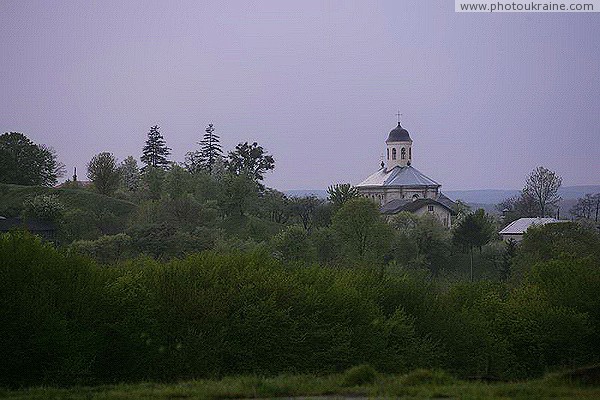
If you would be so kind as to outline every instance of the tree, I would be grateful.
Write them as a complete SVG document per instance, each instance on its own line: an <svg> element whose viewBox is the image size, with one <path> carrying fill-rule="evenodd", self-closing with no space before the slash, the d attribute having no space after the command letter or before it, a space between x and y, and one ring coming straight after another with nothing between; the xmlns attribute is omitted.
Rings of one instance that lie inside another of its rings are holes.
<svg viewBox="0 0 600 400"><path fill-rule="evenodd" d="M509 279L511 275L512 269L513 260L516 254L517 246L516 241L511 238L506 243L504 251L502 255L502 259L499 266L499 270L500 278L505 281Z"/></svg>
<svg viewBox="0 0 600 400"><path fill-rule="evenodd" d="M267 188L261 198L261 207L263 216L271 221L283 224L287 222L291 215L290 201L285 194L276 190L271 188Z"/></svg>
<svg viewBox="0 0 600 400"><path fill-rule="evenodd" d="M112 195L118 187L121 177L121 172L117 165L117 161L113 154L108 152L103 152L94 156L88 164L87 167L87 176L93 183L95 188L99 193L107 195Z"/></svg>
<svg viewBox="0 0 600 400"><path fill-rule="evenodd" d="M569 211L571 215L578 219L584 219L593 220L598 223L599 210L600 208L600 193L594 194L596 195L586 194L584 198L579 198L577 202Z"/></svg>
<svg viewBox="0 0 600 400"><path fill-rule="evenodd" d="M562 183L562 178L554 172L547 169L542 166L540 166L531 172L525 184L523 191L524 194L532 198L536 203L538 207L540 217L545 217L550 209L556 205L560 199L558 191Z"/></svg>
<svg viewBox="0 0 600 400"><path fill-rule="evenodd" d="M0 135L0 183L7 183L32 186L34 185L49 186L55 185L60 177L64 174L65 170L64 165L58 162L56 154L52 148L35 144L23 134L18 132L11 132Z"/></svg>
<svg viewBox="0 0 600 400"><path fill-rule="evenodd" d="M129 156L122 161L119 167L122 179L122 183L125 189L126 190L131 192L139 190L140 180L140 173L136 159L132 156Z"/></svg>
<svg viewBox="0 0 600 400"><path fill-rule="evenodd" d="M357 188L348 183L342 184L337 184L329 186L327 190L328 196L328 200L335 205L339 207L351 199L355 198L359 196L359 192Z"/></svg>
<svg viewBox="0 0 600 400"><path fill-rule="evenodd" d="M450 253L450 237L448 231L435 216L428 214L420 216L407 212L400 212L393 217L390 223L397 233L394 248L394 254L399 265L423 267L427 268L434 276L438 274L441 269L447 265L448 257Z"/></svg>
<svg viewBox="0 0 600 400"><path fill-rule="evenodd" d="M297 225L293 225L274 236L271 241L274 249L278 257L285 261L312 261L315 257L315 251L309 239L307 232L301 227Z"/></svg>
<svg viewBox="0 0 600 400"><path fill-rule="evenodd" d="M503 214L503 221L506 225L511 222L520 218L527 217L534 217L539 215L539 207L535 199L528 194L522 191L520 194L503 200L494 207Z"/></svg>
<svg viewBox="0 0 600 400"><path fill-rule="evenodd" d="M199 142L204 160L206 170L211 174L215 163L218 159L222 158L222 149L220 143L220 139L218 135L214 133L215 130L213 124L209 124L205 131L203 139Z"/></svg>
<svg viewBox="0 0 600 400"><path fill-rule="evenodd" d="M298 218L301 222L305 230L311 230L314 220L315 215L318 208L323 204L323 200L319 199L315 196L307 196L303 197L294 197L290 199L290 205L291 213Z"/></svg>
<svg viewBox="0 0 600 400"><path fill-rule="evenodd" d="M273 170L275 166L274 158L266 153L262 146L259 146L256 142L249 144L246 142L237 145L234 151L229 152L227 166L230 173L237 175L243 175L257 182L262 181L265 173L270 170Z"/></svg>
<svg viewBox="0 0 600 400"><path fill-rule="evenodd" d="M390 226L383 220L378 207L375 203L365 198L357 198L349 201L340 208L333 217L332 228L338 236L345 256L352 260L367 261L378 263L382 262L384 257L388 251L393 238L393 232Z"/></svg>
<svg viewBox="0 0 600 400"><path fill-rule="evenodd" d="M470 254L470 280L473 281L473 250L476 246L480 248L489 242L492 238L495 232L494 224L489 216L485 212L483 209L479 209L473 213L468 215L456 225L453 238L453 242L464 249L468 249Z"/></svg>
<svg viewBox="0 0 600 400"><path fill-rule="evenodd" d="M141 160L145 165L141 168L142 172L146 172L150 168L167 169L171 163L167 158L170 154L171 149L167 147L164 139L159 130L159 126L155 125L150 128L147 141L143 149L143 153Z"/></svg>
<svg viewBox="0 0 600 400"><path fill-rule="evenodd" d="M215 129L213 124L209 124L205 130L205 133L202 140L198 144L201 146L199 151L190 152L186 154L186 158L185 167L192 173L202 170L206 171L212 175L215 168L222 162L223 156L223 152L220 143L220 139L218 135L214 133Z"/></svg>
<svg viewBox="0 0 600 400"><path fill-rule="evenodd" d="M236 175L228 174L224 180L224 190L222 202L225 208L226 212L230 215L236 214L243 217L248 209L257 202L259 190L258 184L253 180L244 175Z"/></svg>
<svg viewBox="0 0 600 400"><path fill-rule="evenodd" d="M454 207L453 207L456 214L456 222L460 221L461 220L466 216L471 213L471 206L467 203L466 202L459 199L454 202Z"/></svg>

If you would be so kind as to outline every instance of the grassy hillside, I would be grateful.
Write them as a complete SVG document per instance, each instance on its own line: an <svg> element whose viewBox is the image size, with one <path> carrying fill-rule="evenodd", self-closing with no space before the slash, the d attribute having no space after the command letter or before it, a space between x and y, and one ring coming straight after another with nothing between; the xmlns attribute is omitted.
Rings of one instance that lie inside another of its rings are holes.
<svg viewBox="0 0 600 400"><path fill-rule="evenodd" d="M25 199L41 194L54 194L58 196L63 204L67 209L78 209L95 213L104 212L110 212L120 219L126 219L135 208L135 204L82 189L62 189L34 186L25 186L6 184L0 184L0 215L7 216L18 216L22 209L23 203Z"/></svg>

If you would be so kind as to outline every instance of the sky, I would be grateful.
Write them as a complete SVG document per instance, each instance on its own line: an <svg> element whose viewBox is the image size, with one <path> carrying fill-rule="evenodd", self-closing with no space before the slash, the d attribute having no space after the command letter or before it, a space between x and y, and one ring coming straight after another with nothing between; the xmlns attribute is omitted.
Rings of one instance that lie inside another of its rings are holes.
<svg viewBox="0 0 600 400"><path fill-rule="evenodd" d="M52 146L69 172L76 166L81 180L92 155L109 150L120 160L130 155L139 158L149 127L158 123L176 161L183 162L185 153L196 149L207 123L213 123L225 149L232 150L238 142L257 142L276 158L276 169L265 178L266 185L279 189L324 189L330 184L346 182L356 184L378 169L389 131L396 126L396 112L402 113L402 124L413 138L413 166L450 190L521 188L529 172L540 164L563 176L563 185L600 184L600 13L454 13L454 1L161 1L0 1L0 132L21 131L35 142Z"/></svg>

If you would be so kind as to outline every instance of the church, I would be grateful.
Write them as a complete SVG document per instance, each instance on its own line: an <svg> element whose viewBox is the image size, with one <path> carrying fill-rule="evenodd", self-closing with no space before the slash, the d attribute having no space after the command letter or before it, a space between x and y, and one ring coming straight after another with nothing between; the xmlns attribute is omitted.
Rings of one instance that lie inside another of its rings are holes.
<svg viewBox="0 0 600 400"><path fill-rule="evenodd" d="M412 140L407 130L402 127L399 120L397 127L391 130L386 141L386 163L382 161L380 169L356 186L360 194L377 202L381 207L382 214L391 215L404 211L421 215L427 213L434 215L447 228L451 228L451 217L454 213L454 202L441 192L441 185L425 175L412 166L413 162Z"/></svg>

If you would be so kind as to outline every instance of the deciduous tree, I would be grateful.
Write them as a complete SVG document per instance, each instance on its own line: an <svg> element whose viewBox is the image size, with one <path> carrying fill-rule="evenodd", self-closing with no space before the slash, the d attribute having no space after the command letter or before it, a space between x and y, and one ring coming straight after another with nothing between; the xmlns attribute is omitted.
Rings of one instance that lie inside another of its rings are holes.
<svg viewBox="0 0 600 400"><path fill-rule="evenodd" d="M579 198L576 204L569 211L571 215L578 219L584 219L593 220L598 223L598 219L600 208L600 193L594 194L596 195L586 194L584 198Z"/></svg>
<svg viewBox="0 0 600 400"><path fill-rule="evenodd" d="M483 209L479 209L473 213L468 215L456 225L453 238L454 243L463 248L468 250L470 254L470 280L473 281L473 250L476 246L480 248L489 242L493 237L495 229L491 219L485 212Z"/></svg>
<svg viewBox="0 0 600 400"><path fill-rule="evenodd" d="M339 207L351 199L358 197L359 193L357 188L348 183L342 184L337 184L329 186L327 190L328 196L328 200L335 205Z"/></svg>
<svg viewBox="0 0 600 400"><path fill-rule="evenodd" d="M229 172L238 175L243 175L257 182L262 181L266 172L275 168L275 162L273 156L267 154L265 150L255 142L251 144L245 142L237 145L234 151L229 152L227 165Z"/></svg>
<svg viewBox="0 0 600 400"><path fill-rule="evenodd" d="M562 183L562 178L552 171L542 166L540 166L531 172L526 182L523 190L523 194L528 196L536 202L540 217L545 217L551 209L557 204L560 199L558 191Z"/></svg>
<svg viewBox="0 0 600 400"><path fill-rule="evenodd" d="M364 198L357 198L349 201L340 208L333 217L332 227L340 239L344 254L352 260L367 261L378 263L382 262L384 257L390 248L393 237L393 233L390 226L383 220L378 207L374 202Z"/></svg>
<svg viewBox="0 0 600 400"><path fill-rule="evenodd" d="M94 156L88 164L87 167L87 176L93 183L95 188L99 193L107 195L112 195L118 187L121 177L121 172L117 165L117 161L113 154L108 152L103 152Z"/></svg>
<svg viewBox="0 0 600 400"><path fill-rule="evenodd" d="M136 191L139 189L140 181L140 171L136 160L133 156L129 156L122 161L119 167L121 173L122 179L122 183L125 190L130 191Z"/></svg>
<svg viewBox="0 0 600 400"><path fill-rule="evenodd" d="M59 177L65 173L64 165L58 162L56 154L52 148L41 145L37 145L23 134L18 132L11 132L0 135L0 183L7 183L23 185L31 185L52 186L56 184Z"/></svg>
<svg viewBox="0 0 600 400"><path fill-rule="evenodd" d="M302 224L305 230L310 230L313 226L314 221L317 210L323 203L323 200L319 199L315 196L307 196L303 197L294 197L290 199L290 207L292 214L298 218Z"/></svg>

